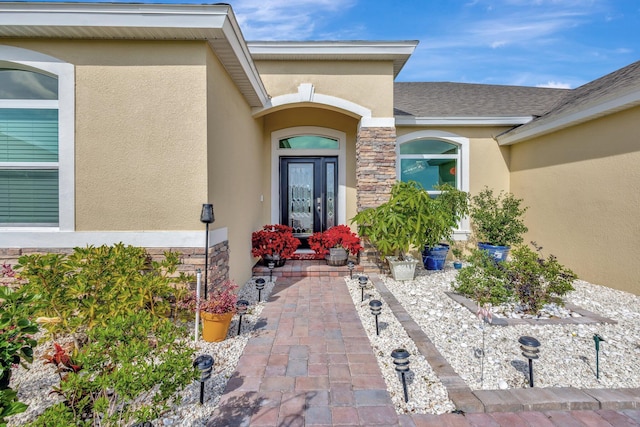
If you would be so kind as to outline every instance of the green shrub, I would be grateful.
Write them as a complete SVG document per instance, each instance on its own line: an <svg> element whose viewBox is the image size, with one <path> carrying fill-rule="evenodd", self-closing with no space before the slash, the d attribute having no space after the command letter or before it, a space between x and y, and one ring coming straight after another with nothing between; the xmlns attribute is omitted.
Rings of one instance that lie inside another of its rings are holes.
<svg viewBox="0 0 640 427"><path fill-rule="evenodd" d="M131 421L147 421L157 418L162 411L166 410L177 392L197 378L197 372L192 366L194 351L188 344L188 331L165 319L156 317L148 311L119 315L106 321L104 327L94 328L88 332L89 342L74 355L74 363L82 367L78 372L70 371L63 374L60 384L54 391L64 397L68 412L59 406L54 406L45 411L33 425L54 425L49 423L37 424L54 416L65 422L71 415L74 424L82 425L83 420L90 419L102 426L113 426L124 425Z"/></svg>
<svg viewBox="0 0 640 427"><path fill-rule="evenodd" d="M175 299L178 293L186 292L186 283L191 279L183 274L173 278L179 264L179 255L173 252L165 252L163 261L152 261L144 248L129 246L120 243L113 246L75 248L73 253L67 256L59 254L34 254L20 257L18 266L20 277L28 281L24 286L30 293L40 295L40 302L34 310L35 315L50 318L44 326L52 332L70 333L105 325L108 320L120 315L133 313L143 310L159 316L169 316L171 308L170 302Z"/></svg>
<svg viewBox="0 0 640 427"><path fill-rule="evenodd" d="M547 303L563 304L561 297L573 289L572 283L577 277L571 270L560 264L555 256L551 255L545 259L541 254L541 248L532 242L535 251L528 246L519 246L511 252L511 261L505 262L495 262L486 251L478 250L473 250L468 260L470 264L460 270L453 285L454 290L477 301L479 305L489 304L496 305L507 302L517 302L525 312L536 313Z"/></svg>
<svg viewBox="0 0 640 427"><path fill-rule="evenodd" d="M521 207L523 200L516 198L513 194L501 192L495 197L493 191L486 186L481 192L471 198L470 214L472 222L478 241L499 246L507 246L520 244L523 240L523 234L527 232L528 228L524 225L523 216L528 207Z"/></svg>

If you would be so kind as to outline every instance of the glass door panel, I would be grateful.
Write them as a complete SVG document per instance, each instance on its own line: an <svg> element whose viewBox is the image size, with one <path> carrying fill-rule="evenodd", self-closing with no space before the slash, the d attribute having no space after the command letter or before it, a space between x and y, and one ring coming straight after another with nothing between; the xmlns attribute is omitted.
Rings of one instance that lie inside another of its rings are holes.
<svg viewBox="0 0 640 427"><path fill-rule="evenodd" d="M287 196L289 201L287 205L288 210L287 215L289 219L288 224L293 228L294 234L298 237L307 237L313 233L314 227L314 209L313 197L315 193L314 178L314 163L289 163L287 172L289 178L287 188Z"/></svg>

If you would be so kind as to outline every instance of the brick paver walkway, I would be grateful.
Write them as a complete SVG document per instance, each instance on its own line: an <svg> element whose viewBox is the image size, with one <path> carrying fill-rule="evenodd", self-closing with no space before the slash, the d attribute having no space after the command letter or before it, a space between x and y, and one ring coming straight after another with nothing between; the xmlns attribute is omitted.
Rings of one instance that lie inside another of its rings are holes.
<svg viewBox="0 0 640 427"><path fill-rule="evenodd" d="M490 426L494 427L519 426L640 426L640 410L625 410L518 412L430 415L397 415L392 404L373 352L342 277L280 277L261 315L262 319L256 327L258 334L249 340L239 361L236 373L229 381L217 409L209 423L210 427L272 426L285 427L308 426L412 426Z"/></svg>

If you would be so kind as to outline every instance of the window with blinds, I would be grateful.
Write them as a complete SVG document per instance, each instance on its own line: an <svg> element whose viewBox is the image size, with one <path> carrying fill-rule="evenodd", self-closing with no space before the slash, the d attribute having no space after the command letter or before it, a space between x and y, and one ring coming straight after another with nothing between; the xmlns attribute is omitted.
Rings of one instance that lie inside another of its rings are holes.
<svg viewBox="0 0 640 427"><path fill-rule="evenodd" d="M57 226L59 222L58 130L59 126L57 94L57 79L31 71L0 69L0 226Z"/></svg>

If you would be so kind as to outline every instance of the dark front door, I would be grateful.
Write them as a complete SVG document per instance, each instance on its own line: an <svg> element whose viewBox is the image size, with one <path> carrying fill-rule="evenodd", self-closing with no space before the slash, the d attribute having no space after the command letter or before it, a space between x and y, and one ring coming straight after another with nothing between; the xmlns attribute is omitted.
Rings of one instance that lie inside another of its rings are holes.
<svg viewBox="0 0 640 427"><path fill-rule="evenodd" d="M315 232L322 231L336 225L337 211L336 201L338 176L337 157L281 157L280 162L280 186L281 222L292 227L295 236L302 241L302 247L308 247L307 238Z"/></svg>

